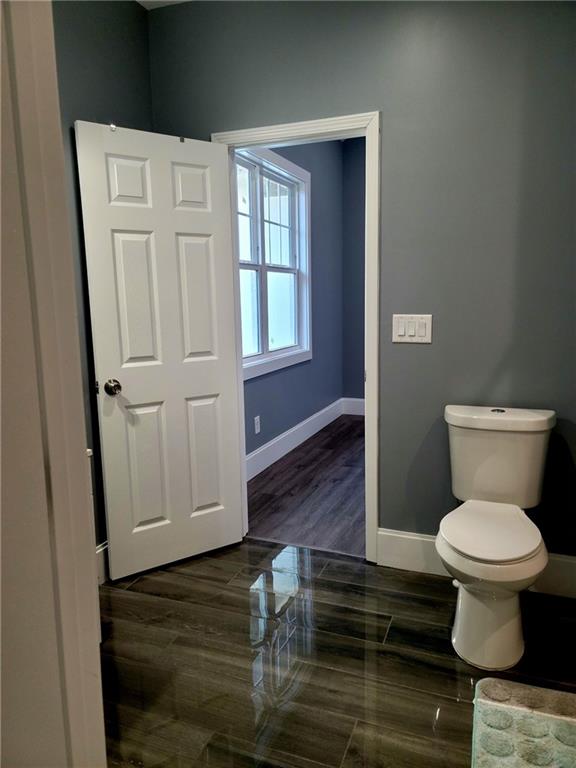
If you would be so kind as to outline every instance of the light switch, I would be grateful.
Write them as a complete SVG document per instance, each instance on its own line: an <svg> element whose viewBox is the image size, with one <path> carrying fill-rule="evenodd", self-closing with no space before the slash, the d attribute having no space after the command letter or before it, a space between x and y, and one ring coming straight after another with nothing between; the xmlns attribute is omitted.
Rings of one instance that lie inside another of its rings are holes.
<svg viewBox="0 0 576 768"><path fill-rule="evenodd" d="M393 336L392 341L398 343L431 343L432 329L432 315L395 315L393 317Z"/></svg>

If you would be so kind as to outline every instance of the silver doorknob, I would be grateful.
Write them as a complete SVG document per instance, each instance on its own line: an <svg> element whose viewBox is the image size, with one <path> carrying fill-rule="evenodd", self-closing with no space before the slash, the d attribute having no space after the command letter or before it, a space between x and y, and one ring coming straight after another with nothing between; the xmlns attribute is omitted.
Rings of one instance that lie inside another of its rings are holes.
<svg viewBox="0 0 576 768"><path fill-rule="evenodd" d="M104 387L105 392L110 396L116 396L122 391L122 387L119 381L115 379L110 379L105 382Z"/></svg>

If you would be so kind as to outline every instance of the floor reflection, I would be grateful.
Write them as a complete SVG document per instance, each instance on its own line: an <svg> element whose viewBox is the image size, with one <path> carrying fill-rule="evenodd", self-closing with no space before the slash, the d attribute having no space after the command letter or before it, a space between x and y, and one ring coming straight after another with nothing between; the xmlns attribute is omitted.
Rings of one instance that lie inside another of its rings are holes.
<svg viewBox="0 0 576 768"><path fill-rule="evenodd" d="M272 560L270 569L259 574L250 586L251 612L251 628L250 635L252 647L256 652L252 667L252 680L255 691L256 717L261 739L275 713L293 698L300 684L303 664L313 658L313 634L310 628L314 626L313 588L309 586L302 587L302 580L306 584L311 582L312 574L311 551L293 546L284 546ZM258 617L265 617L281 620L277 622Z"/></svg>
<svg viewBox="0 0 576 768"><path fill-rule="evenodd" d="M204 766L294 768L386 768L391 767L462 768L469 765L474 687L483 674L456 658L449 639L456 595L449 579L378 568L357 560L300 547L250 541L241 545L150 572L134 580L105 586L100 590L103 627L102 662L110 766L152 768ZM510 679L576 691L576 681L570 678L574 612L571 601L546 601L545 596L528 597L537 600L538 621L532 623L529 607L525 610L528 643L525 661L505 674Z"/></svg>

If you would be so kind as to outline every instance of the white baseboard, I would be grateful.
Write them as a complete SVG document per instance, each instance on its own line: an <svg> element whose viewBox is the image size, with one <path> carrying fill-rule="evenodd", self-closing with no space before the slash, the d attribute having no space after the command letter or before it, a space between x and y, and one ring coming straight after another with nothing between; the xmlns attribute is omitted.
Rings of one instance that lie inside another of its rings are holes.
<svg viewBox="0 0 576 768"><path fill-rule="evenodd" d="M96 547L97 571L99 585L103 584L108 579L107 556L108 542L104 542Z"/></svg>
<svg viewBox="0 0 576 768"><path fill-rule="evenodd" d="M382 528L378 528L377 564L384 566L430 574L443 575L447 574L434 546L435 536Z"/></svg>
<svg viewBox="0 0 576 768"><path fill-rule="evenodd" d="M342 414L351 415L358 415L365 416L365 400L362 398L351 398L345 397L341 399L342 407Z"/></svg>
<svg viewBox="0 0 576 768"><path fill-rule="evenodd" d="M379 528L378 533L377 561L378 565L419 572L440 575L448 575L435 549L435 536L395 530ZM551 553L546 570L531 589L535 591L567 597L576 598L576 557Z"/></svg>
<svg viewBox="0 0 576 768"><path fill-rule="evenodd" d="M253 478L340 416L345 414L364 415L364 400L353 398L340 398L329 405L257 449L246 456L246 468L248 481Z"/></svg>

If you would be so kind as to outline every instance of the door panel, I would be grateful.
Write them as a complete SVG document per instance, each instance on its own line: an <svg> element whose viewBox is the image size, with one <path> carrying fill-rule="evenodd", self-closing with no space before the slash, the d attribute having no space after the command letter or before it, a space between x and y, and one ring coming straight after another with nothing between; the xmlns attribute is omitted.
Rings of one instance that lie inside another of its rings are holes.
<svg viewBox="0 0 576 768"><path fill-rule="evenodd" d="M165 403L153 403L141 406L128 406L126 410L128 438L130 481L133 496L132 503L134 530L143 530L146 526L170 523L167 481L166 431L163 407Z"/></svg>
<svg viewBox="0 0 576 768"><path fill-rule="evenodd" d="M148 159L128 156L107 155L107 167L110 205L130 205L151 206L150 178Z"/></svg>
<svg viewBox="0 0 576 768"><path fill-rule="evenodd" d="M174 197L174 203L177 210L211 210L210 187L210 167L190 164L172 163L172 170Z"/></svg>
<svg viewBox="0 0 576 768"><path fill-rule="evenodd" d="M159 349L160 333L158 325L159 312L153 232L117 232L113 232L113 243L116 278L116 293L120 325L121 357L123 366L144 363L161 362Z"/></svg>
<svg viewBox="0 0 576 768"><path fill-rule="evenodd" d="M210 237L187 235L177 235L177 245L180 261L180 275L182 295L184 346L184 358L215 357L214 310L213 250Z"/></svg>
<svg viewBox="0 0 576 768"><path fill-rule="evenodd" d="M99 411L112 579L241 540L243 532L242 426L238 394L238 343L234 284L236 267L232 250L227 150L221 145L81 122L76 127L96 372L100 384ZM120 395L108 396L102 386L107 379L117 379L123 385Z"/></svg>
<svg viewBox="0 0 576 768"><path fill-rule="evenodd" d="M220 470L218 462L219 446L218 441L219 407L218 396L204 398L192 398L187 401L188 411L188 423L192 478L192 513L213 511L222 506L220 487Z"/></svg>

